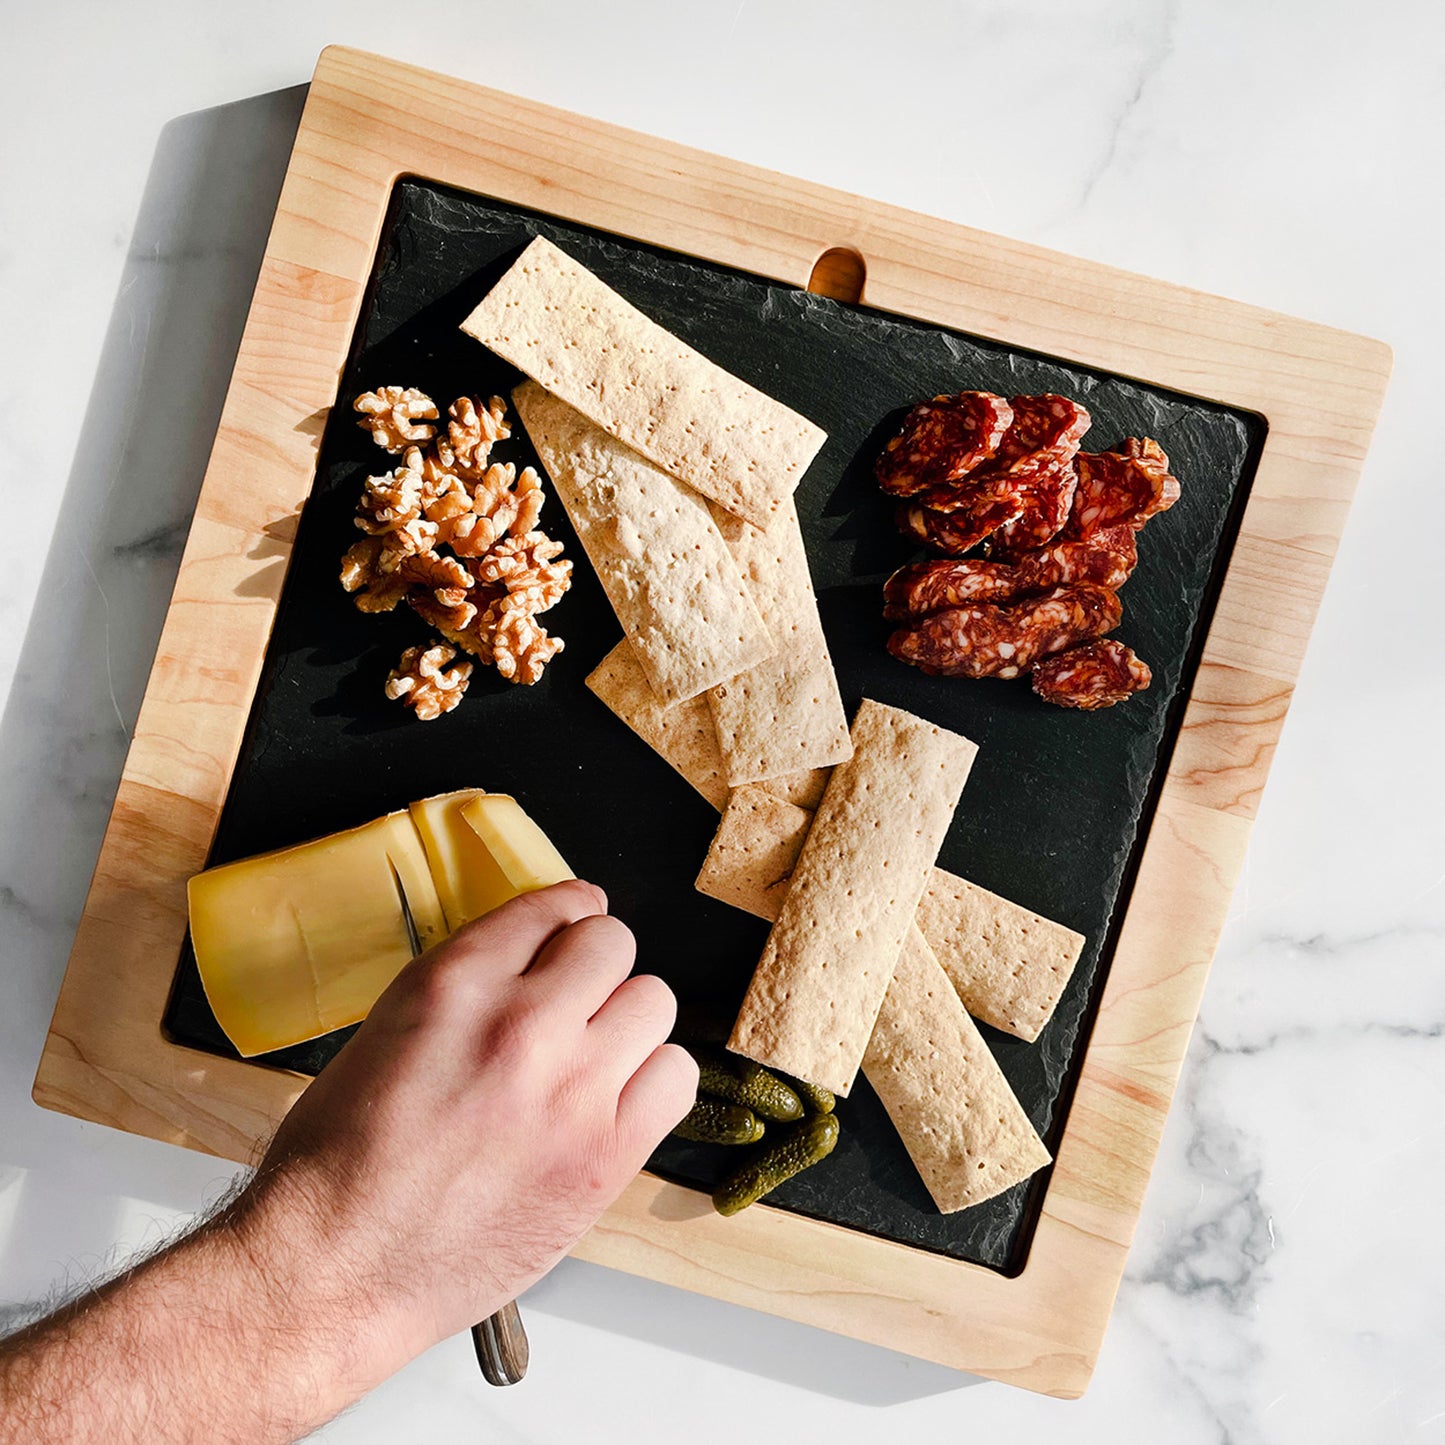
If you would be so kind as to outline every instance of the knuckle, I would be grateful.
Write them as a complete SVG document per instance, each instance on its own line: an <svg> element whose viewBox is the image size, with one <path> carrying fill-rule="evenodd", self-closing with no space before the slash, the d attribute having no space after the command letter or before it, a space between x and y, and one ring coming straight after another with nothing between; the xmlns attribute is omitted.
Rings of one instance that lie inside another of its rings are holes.
<svg viewBox="0 0 1445 1445"><path fill-rule="evenodd" d="M475 1006L479 992L477 973L468 954L462 950L443 949L428 957L423 964L414 967L410 987L424 1020L446 1018Z"/></svg>
<svg viewBox="0 0 1445 1445"><path fill-rule="evenodd" d="M513 997L491 1015L480 1032L480 1045L483 1056L504 1071L520 1071L534 1058L542 1045L546 1034L546 1024L541 1012L522 997Z"/></svg>
<svg viewBox="0 0 1445 1445"><path fill-rule="evenodd" d="M556 931L597 915L606 907L599 890L580 880L570 880L517 896L485 916L480 922L494 921L501 926L520 928L533 937L532 942L538 944Z"/></svg>
<svg viewBox="0 0 1445 1445"><path fill-rule="evenodd" d="M610 915L601 914L588 916L569 926L564 935L564 942L569 946L582 943L608 960L634 959L636 952L636 939L630 928L620 920Z"/></svg>
<svg viewBox="0 0 1445 1445"><path fill-rule="evenodd" d="M633 1012L641 1019L658 1025L664 1034L670 1029L676 1015L676 998L670 987L658 975L642 974L630 978L623 986L627 992Z"/></svg>
<svg viewBox="0 0 1445 1445"><path fill-rule="evenodd" d="M579 918L595 914L606 907L605 895L594 885L579 879L569 879L521 896L534 907L552 914L564 913L570 918Z"/></svg>

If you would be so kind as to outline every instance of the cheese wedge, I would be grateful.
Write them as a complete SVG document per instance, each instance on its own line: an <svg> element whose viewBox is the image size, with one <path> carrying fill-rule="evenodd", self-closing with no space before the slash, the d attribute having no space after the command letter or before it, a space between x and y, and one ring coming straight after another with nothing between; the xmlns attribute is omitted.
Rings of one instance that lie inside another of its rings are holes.
<svg viewBox="0 0 1445 1445"><path fill-rule="evenodd" d="M461 807L461 816L484 846L514 896L575 878L575 874L542 830L510 795L482 793Z"/></svg>
<svg viewBox="0 0 1445 1445"><path fill-rule="evenodd" d="M304 1041L360 1021L412 954L397 889L404 888L423 949L440 940L448 929L418 832L406 812L398 812L342 833L206 871L190 880L188 890L192 941L204 990L219 1023L240 1053L247 1057Z"/></svg>
<svg viewBox="0 0 1445 1445"><path fill-rule="evenodd" d="M356 829L207 871L189 881L191 933L203 985L218 1022L244 1057L290 1046L360 1021L412 954L398 887L404 891L423 951L462 925L519 895L576 876L543 832L512 797L469 789L425 799Z"/></svg>

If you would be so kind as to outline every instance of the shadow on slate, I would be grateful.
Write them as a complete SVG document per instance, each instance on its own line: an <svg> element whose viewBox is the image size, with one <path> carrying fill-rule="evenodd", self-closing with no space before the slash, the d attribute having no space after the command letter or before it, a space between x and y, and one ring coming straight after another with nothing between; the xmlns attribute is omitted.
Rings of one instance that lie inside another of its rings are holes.
<svg viewBox="0 0 1445 1445"><path fill-rule="evenodd" d="M939 865L1084 933L1089 945L1051 1023L1035 1046L985 1028L990 1046L1046 1143L1058 1140L1136 860L1140 818L1150 816L1266 426L1259 418L924 324L900 320L419 181L398 184L343 385L322 442L318 477L303 516L255 703L211 857L220 863L348 827L426 795L470 785L515 794L581 875L599 882L639 940L639 967L663 975L686 1001L735 1009L766 936L766 924L698 895L692 884L716 825L716 813L586 690L583 680L621 633L560 505L550 496L542 521L576 563L574 588L546 620L567 645L536 688L513 687L480 668L460 709L425 726L382 696L386 673L402 649L430 635L413 614L361 615L336 580L363 477L387 465L348 407L355 393L386 383L419 386L444 404L459 394L507 394L520 375L457 328L533 234L546 234L652 317L720 364L819 423L830 436L797 496L822 615L849 713L866 694L968 735L981 748ZM1121 707L1093 715L1040 704L1026 684L929 678L887 656L879 587L889 571L918 555L893 529L890 504L871 481L871 461L902 408L920 398L963 389L1064 393L1086 404L1094 422L1085 444L1095 451L1137 434L1159 439L1184 487L1180 503L1146 529L1118 635L1154 667L1154 687ZM775 1205L1003 1271L1022 1268L1047 1175L952 1217L937 1213L876 1097L863 1079L840 1108L842 1139L833 1157L772 1195ZM187 944L165 1021L174 1039L217 1053L233 1053L208 1009ZM709 1189L729 1165L727 1152L667 1140L652 1162L659 1174ZM257 1061L314 1073L336 1052L347 1030ZM493 457L536 463L520 430Z"/></svg>

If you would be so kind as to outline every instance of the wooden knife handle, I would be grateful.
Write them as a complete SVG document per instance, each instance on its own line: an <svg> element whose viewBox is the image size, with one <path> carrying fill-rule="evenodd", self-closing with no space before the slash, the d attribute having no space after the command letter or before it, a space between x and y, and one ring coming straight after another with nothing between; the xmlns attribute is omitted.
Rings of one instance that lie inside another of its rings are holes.
<svg viewBox="0 0 1445 1445"><path fill-rule="evenodd" d="M524 1379L529 1363L529 1343L516 1302L510 1302L483 1322L473 1326L471 1332L478 1361L485 1379L493 1386L512 1385Z"/></svg>

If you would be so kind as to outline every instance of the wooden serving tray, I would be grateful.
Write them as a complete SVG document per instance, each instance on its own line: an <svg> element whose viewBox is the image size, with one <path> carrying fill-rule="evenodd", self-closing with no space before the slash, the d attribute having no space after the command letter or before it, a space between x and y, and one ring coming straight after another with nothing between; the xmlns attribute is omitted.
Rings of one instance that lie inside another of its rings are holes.
<svg viewBox="0 0 1445 1445"><path fill-rule="evenodd" d="M160 1028L186 925L184 880L205 864L251 712L300 508L312 488L318 441L345 365L395 181L410 174L796 286L845 285L861 265L867 305L1260 414L1269 428L1133 884L1027 1258L1016 1276L764 1206L723 1221L697 1192L643 1174L577 1249L579 1256L1056 1395L1081 1394L1097 1356L1184 1051L1295 676L1389 373L1390 353L1382 344L996 238L617 129L355 51L329 49L316 70L157 657L36 1081L35 1099L46 1106L245 1162L306 1085L303 1076L223 1058L169 1041Z"/></svg>

